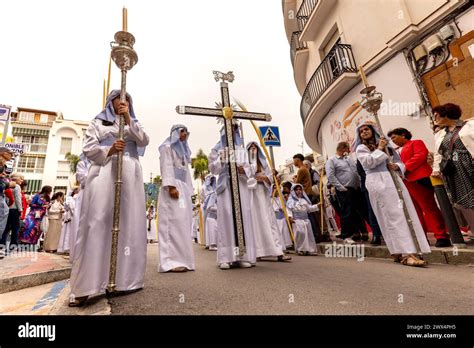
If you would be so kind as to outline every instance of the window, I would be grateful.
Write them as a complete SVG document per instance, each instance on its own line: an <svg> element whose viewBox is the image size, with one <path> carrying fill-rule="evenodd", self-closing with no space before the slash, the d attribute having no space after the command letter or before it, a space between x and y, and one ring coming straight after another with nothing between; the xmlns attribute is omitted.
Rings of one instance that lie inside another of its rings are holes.
<svg viewBox="0 0 474 348"><path fill-rule="evenodd" d="M33 123L35 119L35 114L30 112L26 112L22 111L20 114L19 120L25 122L31 122Z"/></svg>
<svg viewBox="0 0 474 348"><path fill-rule="evenodd" d="M45 159L44 157L26 156L20 156L16 166L16 171L24 173L44 173Z"/></svg>
<svg viewBox="0 0 474 348"><path fill-rule="evenodd" d="M49 118L47 114L41 114L40 121L38 122L43 123L48 123Z"/></svg>
<svg viewBox="0 0 474 348"><path fill-rule="evenodd" d="M46 153L47 150L48 138L49 137L39 136L20 135L15 137L15 141L19 143L28 144L29 146L28 152L33 152Z"/></svg>
<svg viewBox="0 0 474 348"><path fill-rule="evenodd" d="M55 186L54 189L54 193L59 192L63 192L65 195L67 191L67 186Z"/></svg>
<svg viewBox="0 0 474 348"><path fill-rule="evenodd" d="M72 138L68 138L62 137L61 140L60 154L64 155L69 152L71 152L72 144Z"/></svg>

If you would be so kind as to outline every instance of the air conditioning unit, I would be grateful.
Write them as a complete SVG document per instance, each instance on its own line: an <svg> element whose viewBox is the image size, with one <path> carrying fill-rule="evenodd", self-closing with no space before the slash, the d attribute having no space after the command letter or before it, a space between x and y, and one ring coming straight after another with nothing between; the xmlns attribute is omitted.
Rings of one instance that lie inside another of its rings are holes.
<svg viewBox="0 0 474 348"><path fill-rule="evenodd" d="M416 63L417 62L427 57L428 54L424 46L423 45L419 45L413 49L413 55L415 59Z"/></svg>
<svg viewBox="0 0 474 348"><path fill-rule="evenodd" d="M449 41L454 38L455 34L455 32L452 25L448 24L440 29L439 34L442 40Z"/></svg>
<svg viewBox="0 0 474 348"><path fill-rule="evenodd" d="M423 45L428 52L435 55L444 47L443 42L439 34L434 34L426 39L423 43Z"/></svg>

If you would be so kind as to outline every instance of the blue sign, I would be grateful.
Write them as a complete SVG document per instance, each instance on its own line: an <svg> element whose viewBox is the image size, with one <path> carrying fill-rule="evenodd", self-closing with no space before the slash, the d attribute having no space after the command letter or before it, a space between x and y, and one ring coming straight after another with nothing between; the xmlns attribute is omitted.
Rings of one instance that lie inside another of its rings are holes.
<svg viewBox="0 0 474 348"><path fill-rule="evenodd" d="M281 144L279 132L279 128L275 126L261 126L263 127L259 127L261 135L262 135L264 142L266 146L281 146Z"/></svg>

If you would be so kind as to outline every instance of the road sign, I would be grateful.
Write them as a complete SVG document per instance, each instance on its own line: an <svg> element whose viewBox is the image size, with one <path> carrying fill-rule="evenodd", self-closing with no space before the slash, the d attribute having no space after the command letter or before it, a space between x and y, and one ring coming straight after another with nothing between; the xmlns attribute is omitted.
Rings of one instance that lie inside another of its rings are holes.
<svg viewBox="0 0 474 348"><path fill-rule="evenodd" d="M5 145L4 146L14 153L16 155L21 155L27 152L28 152L28 144L16 143L5 143Z"/></svg>
<svg viewBox="0 0 474 348"><path fill-rule="evenodd" d="M4 105L0 105L0 121L7 121L9 118L11 107L9 106Z"/></svg>
<svg viewBox="0 0 474 348"><path fill-rule="evenodd" d="M275 126L261 126L263 127L259 127L260 131L266 146L281 146L281 144L279 132L279 128Z"/></svg>

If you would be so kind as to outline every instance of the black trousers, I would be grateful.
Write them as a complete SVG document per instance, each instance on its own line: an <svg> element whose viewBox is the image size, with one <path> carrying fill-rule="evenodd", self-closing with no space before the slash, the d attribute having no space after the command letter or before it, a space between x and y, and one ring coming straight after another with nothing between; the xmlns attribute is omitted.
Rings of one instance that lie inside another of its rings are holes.
<svg viewBox="0 0 474 348"><path fill-rule="evenodd" d="M349 188L348 187L347 191L341 191L337 190L336 193L338 201L340 207L341 229L341 237L344 239L360 233L366 234L367 232L360 208L361 199L361 193L359 189Z"/></svg>
<svg viewBox="0 0 474 348"><path fill-rule="evenodd" d="M20 214L18 210L19 209L10 209L9 212L6 226L4 231L3 232L1 240L1 245L5 245L7 240L8 234L10 230L12 231L10 243L10 246L19 244L18 243L18 235L20 228Z"/></svg>
<svg viewBox="0 0 474 348"><path fill-rule="evenodd" d="M380 228L377 219L371 206L369 195L367 190L366 190L362 192L365 202L363 211L364 217L364 218L369 224L372 230L373 236L374 237L380 237L382 236Z"/></svg>

